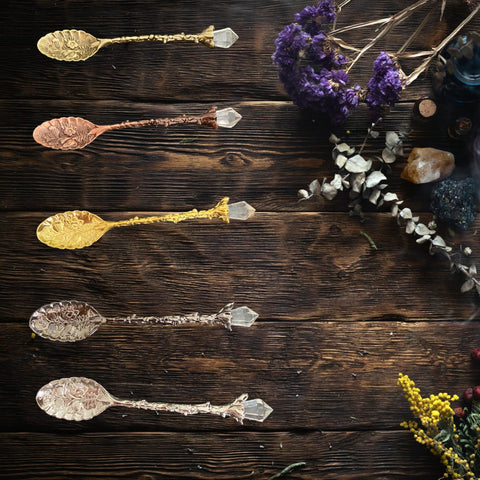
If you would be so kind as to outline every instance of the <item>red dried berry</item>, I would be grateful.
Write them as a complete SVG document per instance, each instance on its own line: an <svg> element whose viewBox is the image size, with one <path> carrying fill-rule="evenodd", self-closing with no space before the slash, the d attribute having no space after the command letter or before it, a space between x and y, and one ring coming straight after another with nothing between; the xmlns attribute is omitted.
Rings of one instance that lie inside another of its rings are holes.
<svg viewBox="0 0 480 480"><path fill-rule="evenodd" d="M457 418L465 418L466 416L466 411L461 407L457 407L454 409L454 413Z"/></svg>
<svg viewBox="0 0 480 480"><path fill-rule="evenodd" d="M467 403L471 403L473 399L473 388L468 387L470 388L465 389L463 393L463 400Z"/></svg>
<svg viewBox="0 0 480 480"><path fill-rule="evenodd" d="M479 361L480 361L480 348L476 347L471 352L471 356L472 360Z"/></svg>
<svg viewBox="0 0 480 480"><path fill-rule="evenodd" d="M480 385L476 385L478 386L473 387L473 398L478 401L479 399L480 401Z"/></svg>

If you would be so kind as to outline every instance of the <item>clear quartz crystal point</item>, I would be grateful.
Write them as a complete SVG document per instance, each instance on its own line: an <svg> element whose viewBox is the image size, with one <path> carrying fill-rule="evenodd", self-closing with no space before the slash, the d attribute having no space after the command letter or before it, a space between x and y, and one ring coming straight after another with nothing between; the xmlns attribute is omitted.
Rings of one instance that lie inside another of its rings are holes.
<svg viewBox="0 0 480 480"><path fill-rule="evenodd" d="M245 201L234 203L228 205L228 215L229 219L234 220L246 220L253 216L255 212L255 209Z"/></svg>
<svg viewBox="0 0 480 480"><path fill-rule="evenodd" d="M238 40L238 36L230 27L214 31L214 46L222 48L229 48Z"/></svg>
<svg viewBox="0 0 480 480"><path fill-rule="evenodd" d="M219 127L227 128L231 128L235 126L242 118L242 117L237 111L230 107L216 111L217 117L217 123Z"/></svg>
<svg viewBox="0 0 480 480"><path fill-rule="evenodd" d="M250 327L255 321L259 315L253 310L246 306L241 306L243 307L236 308L231 311L231 322L232 326Z"/></svg>
<svg viewBox="0 0 480 480"><path fill-rule="evenodd" d="M257 421L262 423L274 410L266 403L261 399L254 399L252 400L247 400L243 402L244 410L244 419Z"/></svg>

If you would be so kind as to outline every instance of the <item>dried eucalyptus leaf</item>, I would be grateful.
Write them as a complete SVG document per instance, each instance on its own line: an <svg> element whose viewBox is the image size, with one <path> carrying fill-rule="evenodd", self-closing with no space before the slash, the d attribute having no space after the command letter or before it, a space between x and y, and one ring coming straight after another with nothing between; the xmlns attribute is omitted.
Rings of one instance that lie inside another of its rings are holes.
<svg viewBox="0 0 480 480"><path fill-rule="evenodd" d="M444 239L439 235L436 235L432 241L432 244L439 247L446 247L446 243Z"/></svg>
<svg viewBox="0 0 480 480"><path fill-rule="evenodd" d="M477 275L477 271L476 266L477 265L473 264L469 267L469 274L473 276Z"/></svg>
<svg viewBox="0 0 480 480"><path fill-rule="evenodd" d="M394 163L396 160L396 156L392 150L390 148L386 147L382 150L382 158L385 163L390 164Z"/></svg>
<svg viewBox="0 0 480 480"><path fill-rule="evenodd" d="M392 217L396 217L398 215L399 209L398 205L397 204L393 204L395 205L392 205L391 212Z"/></svg>
<svg viewBox="0 0 480 480"><path fill-rule="evenodd" d="M299 191L298 189L297 195L300 201L306 200L312 197L314 195L311 193L304 189L300 189Z"/></svg>
<svg viewBox="0 0 480 480"><path fill-rule="evenodd" d="M400 211L400 217L406 220L412 219L412 212L410 208L406 207Z"/></svg>
<svg viewBox="0 0 480 480"><path fill-rule="evenodd" d="M309 190L312 194L313 195L317 195L317 196L321 194L321 186L319 181L317 180L319 179L314 179L309 185Z"/></svg>
<svg viewBox="0 0 480 480"><path fill-rule="evenodd" d="M398 198L397 194L390 192L388 192L384 194L384 201L389 202L396 200L398 200Z"/></svg>
<svg viewBox="0 0 480 480"><path fill-rule="evenodd" d="M329 138L329 142L334 144L338 144L340 141L340 140L335 134L331 133Z"/></svg>
<svg viewBox="0 0 480 480"><path fill-rule="evenodd" d="M351 180L352 191L358 193L360 193L363 185L365 181L365 176L366 176L364 172L357 174L355 174L350 176Z"/></svg>
<svg viewBox="0 0 480 480"><path fill-rule="evenodd" d="M346 156L342 154L338 154L335 160L335 165L340 169L342 169L347 161L347 157Z"/></svg>
<svg viewBox="0 0 480 480"><path fill-rule="evenodd" d="M377 189L374 189L368 198L368 199L371 203L375 205L380 197L381 191Z"/></svg>
<svg viewBox="0 0 480 480"><path fill-rule="evenodd" d="M348 144L344 143L340 143L336 145L335 150L340 153L348 153L351 149L351 148Z"/></svg>
<svg viewBox="0 0 480 480"><path fill-rule="evenodd" d="M337 190L334 186L329 183L323 183L321 187L321 192L322 196L328 200L332 200L336 196L338 191Z"/></svg>
<svg viewBox="0 0 480 480"><path fill-rule="evenodd" d="M373 130L369 130L369 135L373 138L375 139L379 137L380 133L379 131Z"/></svg>
<svg viewBox="0 0 480 480"><path fill-rule="evenodd" d="M335 174L333 180L330 182L332 186L333 186L338 190L343 190L342 177L339 173Z"/></svg>
<svg viewBox="0 0 480 480"><path fill-rule="evenodd" d="M368 176L365 181L365 184L367 188L371 188L375 187L382 181L387 179L387 177L380 171L372 171Z"/></svg>
<svg viewBox="0 0 480 480"><path fill-rule="evenodd" d="M401 141L401 140L397 133L393 131L386 131L385 143L387 147L392 148L396 147Z"/></svg>
<svg viewBox="0 0 480 480"><path fill-rule="evenodd" d="M432 235L424 235L416 240L416 243L421 244L425 243L426 241L430 240L431 236Z"/></svg>
<svg viewBox="0 0 480 480"><path fill-rule="evenodd" d="M418 223L415 229L415 233L420 236L431 235L435 234L435 231L431 230L425 225L422 223Z"/></svg>
<svg viewBox="0 0 480 480"><path fill-rule="evenodd" d="M461 287L461 292L464 293L465 293L473 289L475 285L474 281L471 279L469 279L463 283Z"/></svg>
<svg viewBox="0 0 480 480"><path fill-rule="evenodd" d="M349 176L347 174L346 176L342 178L342 183L344 187L344 188L349 189L350 187L350 181L348 180Z"/></svg>
<svg viewBox="0 0 480 480"><path fill-rule="evenodd" d="M351 173L360 173L369 171L372 165L372 161L364 159L361 155L358 154L348 159L345 165L345 169Z"/></svg>
<svg viewBox="0 0 480 480"><path fill-rule="evenodd" d="M412 234L415 230L416 223L412 220L408 220L406 224L405 230L407 234Z"/></svg>

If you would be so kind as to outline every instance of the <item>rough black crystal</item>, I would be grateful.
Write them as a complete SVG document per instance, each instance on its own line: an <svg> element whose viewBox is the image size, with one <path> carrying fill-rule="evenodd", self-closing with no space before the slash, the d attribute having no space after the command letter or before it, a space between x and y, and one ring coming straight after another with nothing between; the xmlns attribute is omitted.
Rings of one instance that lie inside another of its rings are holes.
<svg viewBox="0 0 480 480"><path fill-rule="evenodd" d="M431 200L431 211L437 216L438 220L446 223L455 230L466 231L475 220L476 212L476 194L475 196L476 182L471 178L459 179L453 179L449 178L440 182L432 189Z"/></svg>

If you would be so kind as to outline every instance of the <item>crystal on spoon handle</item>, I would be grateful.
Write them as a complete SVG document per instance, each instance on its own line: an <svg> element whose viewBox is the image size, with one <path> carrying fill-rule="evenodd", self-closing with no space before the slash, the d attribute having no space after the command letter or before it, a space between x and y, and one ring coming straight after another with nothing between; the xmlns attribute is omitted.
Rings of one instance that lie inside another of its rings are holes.
<svg viewBox="0 0 480 480"><path fill-rule="evenodd" d="M244 201L228 204L228 218L231 220L246 220L252 217L256 211L254 207Z"/></svg>
<svg viewBox="0 0 480 480"><path fill-rule="evenodd" d="M244 419L262 422L273 412L273 409L265 402L261 399L256 399L243 401L244 411Z"/></svg>

